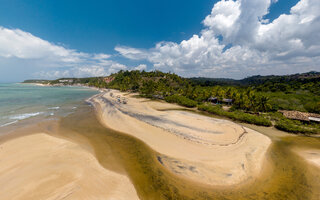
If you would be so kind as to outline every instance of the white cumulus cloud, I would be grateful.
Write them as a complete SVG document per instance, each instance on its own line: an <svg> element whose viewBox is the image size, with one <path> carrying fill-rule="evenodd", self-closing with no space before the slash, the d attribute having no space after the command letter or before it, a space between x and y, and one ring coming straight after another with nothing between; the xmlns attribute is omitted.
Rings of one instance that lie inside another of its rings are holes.
<svg viewBox="0 0 320 200"><path fill-rule="evenodd" d="M141 64L137 66L133 69L136 70L142 71L147 69L147 65L143 64Z"/></svg>
<svg viewBox="0 0 320 200"><path fill-rule="evenodd" d="M8 29L0 26L0 56L7 58L30 59L41 59L49 61L54 61L58 63L74 63L79 62L90 55L76 51L71 49L67 49L61 46L56 45L35 36L27 32L25 32L19 29Z"/></svg>
<svg viewBox="0 0 320 200"><path fill-rule="evenodd" d="M190 38L179 43L171 42L161 42L151 49L139 49L123 46L116 47L115 50L128 59L139 60L147 60L153 64L153 67L157 69L176 72L186 76L201 76L242 78L250 75L259 74L284 74L309 71L310 70L320 70L320 0L301 0L291 9L289 14L283 14L271 22L263 17L268 14L270 5L278 1L272 0L221 0L214 5L211 12L203 21L204 27L200 34L195 34Z"/></svg>
<svg viewBox="0 0 320 200"><path fill-rule="evenodd" d="M7 73L10 76L17 76L23 78L51 78L51 79L63 77L77 77L100 76L105 76L111 73L113 73L121 69L127 69L127 66L118 63L111 59L112 55L100 53L101 54L93 54L81 52L63 47L63 46L54 44L19 29L9 29L0 26L0 73L0 78L4 79Z"/></svg>
<svg viewBox="0 0 320 200"><path fill-rule="evenodd" d="M119 45L114 48L118 55L112 55L101 53L88 53L82 52L49 42L20 29L10 29L0 26L0 82L8 77L35 78L83 77L88 76L104 76L125 69L147 70L147 66L143 64L136 66L126 66L114 60L119 55L136 63L138 60L149 61L149 68L175 72L184 76L198 76L240 78L257 74L285 74L315 70L320 72L320 0L301 0L291 8L289 14L282 14L272 21L265 19L272 3L277 3L277 0L221 0L215 4L206 18L202 21L203 29L197 34L180 42L161 41L152 48L144 49Z"/></svg>

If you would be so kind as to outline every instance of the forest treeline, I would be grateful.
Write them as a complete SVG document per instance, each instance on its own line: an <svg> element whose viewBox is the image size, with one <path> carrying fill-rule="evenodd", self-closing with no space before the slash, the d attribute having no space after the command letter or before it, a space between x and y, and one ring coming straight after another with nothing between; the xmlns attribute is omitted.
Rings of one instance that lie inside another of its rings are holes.
<svg viewBox="0 0 320 200"><path fill-rule="evenodd" d="M233 99L233 108L247 111L260 112L283 110L296 110L304 112L309 112L320 113L320 73L312 72L298 75L284 76L255 76L238 81L234 80L225 81L229 79L215 79L200 81L200 78L184 78L172 73L165 73L158 71L149 72L131 71L122 71L111 75L111 82L106 83L103 78L83 79L88 85L105 88L106 87L116 89L123 91L136 91L143 95L150 97L157 95L165 97L175 95L178 99L178 96L185 97L198 103L204 102L210 97L217 97L221 102L224 98ZM238 83L233 85L234 81Z"/></svg>
<svg viewBox="0 0 320 200"><path fill-rule="evenodd" d="M314 72L284 76L254 76L240 80L226 79L198 78L184 78L172 73L166 73L159 71L153 71L149 72L141 71L124 71L122 70L107 77L79 78L60 79L47 82L51 84L80 84L102 88L106 88L117 89L123 91L139 92L140 95L149 98L162 99L168 102L175 103L188 107L196 107L200 110L206 111L210 113L226 117L243 122L266 126L271 126L273 121L279 129L291 132L308 133L317 133L320 129L318 124L310 123L302 123L296 120L289 120L278 114L273 114L280 110L295 110L305 112L320 113L320 73ZM232 99L231 107L227 110L222 108L226 99ZM217 99L214 103L208 102L209 97ZM288 124L287 130L285 125Z"/></svg>

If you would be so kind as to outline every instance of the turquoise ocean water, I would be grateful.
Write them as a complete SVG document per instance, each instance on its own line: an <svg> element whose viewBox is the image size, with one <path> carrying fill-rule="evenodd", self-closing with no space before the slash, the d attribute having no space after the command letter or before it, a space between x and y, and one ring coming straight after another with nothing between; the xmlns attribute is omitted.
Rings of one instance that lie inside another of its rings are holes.
<svg viewBox="0 0 320 200"><path fill-rule="evenodd" d="M62 87L40 86L28 84L13 83L15 84L0 84L0 128L13 125L28 119L36 118L41 119L47 119L51 117L64 116L75 111L76 108L88 98L93 95L98 93L98 91L89 88L79 87Z"/></svg>

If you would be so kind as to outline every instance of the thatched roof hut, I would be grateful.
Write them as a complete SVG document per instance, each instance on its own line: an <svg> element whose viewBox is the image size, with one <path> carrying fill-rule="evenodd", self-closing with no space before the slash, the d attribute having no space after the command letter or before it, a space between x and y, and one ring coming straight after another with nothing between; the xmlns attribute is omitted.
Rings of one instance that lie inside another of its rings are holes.
<svg viewBox="0 0 320 200"><path fill-rule="evenodd" d="M293 111L282 110L278 112L281 112L286 118L293 119L303 121L311 121L320 122L320 115L318 114L313 113L309 113L297 111Z"/></svg>

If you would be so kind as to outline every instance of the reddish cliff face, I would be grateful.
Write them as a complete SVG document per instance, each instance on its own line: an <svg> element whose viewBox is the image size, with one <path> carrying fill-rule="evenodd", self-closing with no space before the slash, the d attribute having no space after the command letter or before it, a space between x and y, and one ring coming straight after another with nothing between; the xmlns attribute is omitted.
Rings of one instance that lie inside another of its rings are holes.
<svg viewBox="0 0 320 200"><path fill-rule="evenodd" d="M103 79L106 81L104 82L108 83L112 82L114 79L114 77L110 76Z"/></svg>

